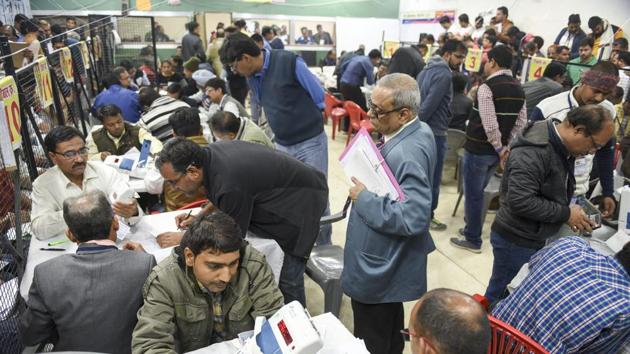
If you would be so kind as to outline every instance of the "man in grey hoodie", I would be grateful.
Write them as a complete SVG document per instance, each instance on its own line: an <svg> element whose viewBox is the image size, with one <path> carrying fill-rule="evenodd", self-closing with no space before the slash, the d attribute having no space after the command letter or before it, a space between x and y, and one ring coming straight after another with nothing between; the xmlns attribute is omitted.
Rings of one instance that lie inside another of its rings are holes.
<svg viewBox="0 0 630 354"><path fill-rule="evenodd" d="M435 218L434 212L437 207L444 158L447 150L447 135L449 119L451 115L450 106L452 95L452 70L458 71L467 53L467 47L459 40L448 40L436 55L430 58L426 66L417 77L421 95L421 102L419 110L419 118L430 126L434 134L437 150L436 156L437 160L433 178L432 197L432 219L430 229L435 230L445 230L447 226Z"/></svg>

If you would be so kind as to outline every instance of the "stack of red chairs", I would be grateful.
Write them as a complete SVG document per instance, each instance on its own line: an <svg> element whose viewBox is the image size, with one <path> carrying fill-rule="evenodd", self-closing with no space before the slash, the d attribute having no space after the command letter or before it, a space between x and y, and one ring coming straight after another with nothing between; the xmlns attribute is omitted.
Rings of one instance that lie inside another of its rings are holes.
<svg viewBox="0 0 630 354"><path fill-rule="evenodd" d="M340 130L340 123L343 118L349 115L343 107L343 102L334 97L333 95L328 92L325 92L325 125L329 116L332 120L332 139L335 139L336 132Z"/></svg>
<svg viewBox="0 0 630 354"><path fill-rule="evenodd" d="M344 107L347 112L350 119L350 123L348 127L348 135L346 145L349 143L353 133L358 132L361 128L365 128L370 133L372 133L374 129L372 125L366 112L361 109L356 103L349 101L344 101Z"/></svg>

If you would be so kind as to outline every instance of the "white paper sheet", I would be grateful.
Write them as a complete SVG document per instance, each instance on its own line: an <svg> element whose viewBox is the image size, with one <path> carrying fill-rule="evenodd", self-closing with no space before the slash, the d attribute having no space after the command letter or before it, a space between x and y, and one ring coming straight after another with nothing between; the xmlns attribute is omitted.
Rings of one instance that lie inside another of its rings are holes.
<svg viewBox="0 0 630 354"><path fill-rule="evenodd" d="M348 178L354 177L364 184L368 190L380 196L387 196L394 200L400 200L400 195L396 187L388 175L384 167L384 163L376 153L374 145L369 136L358 134L352 144L340 160L345 173Z"/></svg>
<svg viewBox="0 0 630 354"><path fill-rule="evenodd" d="M626 234L625 231L621 230L623 231L619 231L607 240L605 242L606 245L612 250L616 253L620 251L626 243L630 242L630 235Z"/></svg>

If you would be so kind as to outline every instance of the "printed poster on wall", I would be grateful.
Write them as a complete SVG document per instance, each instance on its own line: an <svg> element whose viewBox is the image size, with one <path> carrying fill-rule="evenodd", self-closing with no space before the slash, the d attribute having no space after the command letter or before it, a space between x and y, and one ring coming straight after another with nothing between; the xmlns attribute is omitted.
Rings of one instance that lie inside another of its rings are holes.
<svg viewBox="0 0 630 354"><path fill-rule="evenodd" d="M70 49L64 46L61 53L61 66L63 75L66 82L70 83L74 82L73 72L72 57Z"/></svg>
<svg viewBox="0 0 630 354"><path fill-rule="evenodd" d="M407 24L438 23L440 18L444 16L448 16L451 20L455 20L455 10L426 10L424 11L420 11L408 12L402 13L402 23Z"/></svg>
<svg viewBox="0 0 630 354"><path fill-rule="evenodd" d="M18 90L15 82L13 76L6 76L0 80L0 98L3 102L4 108L4 115L7 121L10 140L13 150L20 148L22 140L20 131L21 127L20 112Z"/></svg>
<svg viewBox="0 0 630 354"><path fill-rule="evenodd" d="M469 72L477 72L481 69L482 55L482 49L474 49L470 48L472 49L468 49L468 52L464 62L465 69Z"/></svg>
<svg viewBox="0 0 630 354"><path fill-rule="evenodd" d="M396 41L384 41L383 44L383 54L384 58L390 58L392 57L394 52L400 47L400 42Z"/></svg>
<svg viewBox="0 0 630 354"><path fill-rule="evenodd" d="M90 59L89 54L88 47L85 41L81 41L80 44L80 46L83 62L86 69L90 69Z"/></svg>
<svg viewBox="0 0 630 354"><path fill-rule="evenodd" d="M52 89L51 82L51 77L46 57L41 57L37 62L34 67L34 74L36 82L36 89L38 96L43 108L47 108L49 106L53 103Z"/></svg>
<svg viewBox="0 0 630 354"><path fill-rule="evenodd" d="M15 157L11 143L9 139L0 139L0 150L5 171L12 171L16 169L17 165L16 164ZM0 135L2 138L10 135L9 129L5 114L3 101L0 101Z"/></svg>
<svg viewBox="0 0 630 354"><path fill-rule="evenodd" d="M552 61L552 59L541 57L532 57L530 63L527 79L527 81L532 81L541 78L547 65Z"/></svg>

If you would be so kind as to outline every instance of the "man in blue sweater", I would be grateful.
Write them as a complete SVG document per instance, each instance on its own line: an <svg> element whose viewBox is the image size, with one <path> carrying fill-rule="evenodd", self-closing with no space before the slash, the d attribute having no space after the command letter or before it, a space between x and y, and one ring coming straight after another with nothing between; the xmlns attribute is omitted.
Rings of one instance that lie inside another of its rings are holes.
<svg viewBox="0 0 630 354"><path fill-rule="evenodd" d="M367 112L367 106L365 96L360 89L366 81L367 85L374 85L374 67L379 65L381 58L381 54L379 50L374 49L369 52L368 56L360 55L355 56L350 59L340 79L340 91L344 97L344 99L357 103L363 110Z"/></svg>
<svg viewBox="0 0 630 354"><path fill-rule="evenodd" d="M451 115L450 105L452 97L452 70L458 71L467 53L467 47L459 40L448 40L444 45L439 53L430 58L426 66L417 77L421 95L421 101L419 111L419 118L428 124L434 135L437 149L436 160L436 165L433 178L432 197L431 230L445 230L447 226L435 218L434 213L437 206L444 158L447 150L447 135L449 119Z"/></svg>
<svg viewBox="0 0 630 354"><path fill-rule="evenodd" d="M99 108L108 104L114 104L119 107L122 112L124 120L131 123L137 123L142 112L142 108L139 102L139 97L137 93L129 89L131 82L130 76L124 67L116 67L112 72L106 75L104 82L106 89L96 96L92 110L94 117Z"/></svg>
<svg viewBox="0 0 630 354"><path fill-rule="evenodd" d="M276 148L313 167L327 176L328 164L328 148L327 139L323 126L324 91L318 80L309 70L303 59L292 52L283 50L266 51L260 49L252 39L237 32L226 39L220 51L221 62L230 67L232 71L246 77L254 98L263 108L271 128L275 135ZM323 226L317 241L318 245L331 243L331 226ZM325 215L330 214L327 207Z"/></svg>

